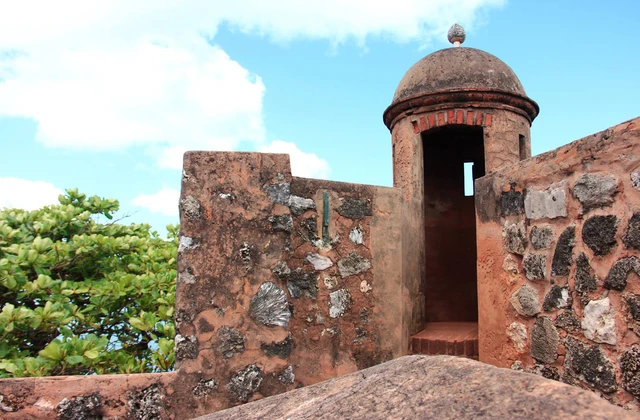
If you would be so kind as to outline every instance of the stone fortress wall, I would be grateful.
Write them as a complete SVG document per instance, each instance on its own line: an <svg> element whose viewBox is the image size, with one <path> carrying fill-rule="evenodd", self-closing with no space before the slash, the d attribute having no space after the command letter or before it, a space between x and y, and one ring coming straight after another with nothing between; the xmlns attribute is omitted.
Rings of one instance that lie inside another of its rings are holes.
<svg viewBox="0 0 640 420"><path fill-rule="evenodd" d="M482 361L498 366L526 371L595 391L612 402L637 410L640 397L640 211L640 117L488 175L476 181L478 268L478 285L480 312L480 352Z"/></svg>
<svg viewBox="0 0 640 420"><path fill-rule="evenodd" d="M217 384L206 399L197 399L196 412L203 413L315 383L371 366L405 354L401 341L399 308L402 302L400 233L401 211L400 191L394 189L291 177L288 156L253 153L188 152L185 156L181 201L181 234L178 258L178 283L176 305L177 332L176 351L178 375L189 390L202 382L213 381Z"/></svg>
<svg viewBox="0 0 640 420"><path fill-rule="evenodd" d="M127 418L190 418L340 376L410 353L407 331L412 321L404 309L412 298L407 288L403 231L406 204L399 189L291 177L288 156L256 153L188 152L185 156L180 205L181 224L176 305L176 372L159 374L9 379L0 380L1 409L4 418L73 418L87 414ZM503 367L522 370L596 391L613 403L638 411L640 364L640 262L637 255L640 242L640 118L508 167L476 180L480 361Z"/></svg>

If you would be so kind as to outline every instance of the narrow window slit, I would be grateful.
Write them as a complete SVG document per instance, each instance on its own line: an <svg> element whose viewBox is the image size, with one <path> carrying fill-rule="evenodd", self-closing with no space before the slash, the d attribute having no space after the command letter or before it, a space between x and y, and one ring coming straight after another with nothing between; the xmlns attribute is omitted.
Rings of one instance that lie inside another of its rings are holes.
<svg viewBox="0 0 640 420"><path fill-rule="evenodd" d="M526 139L524 135L519 135L519 156L521 161L526 159L528 158L527 154L526 143Z"/></svg>
<svg viewBox="0 0 640 420"><path fill-rule="evenodd" d="M464 195L468 197L474 195L474 181L473 170L474 162L464 162L463 167L464 165Z"/></svg>

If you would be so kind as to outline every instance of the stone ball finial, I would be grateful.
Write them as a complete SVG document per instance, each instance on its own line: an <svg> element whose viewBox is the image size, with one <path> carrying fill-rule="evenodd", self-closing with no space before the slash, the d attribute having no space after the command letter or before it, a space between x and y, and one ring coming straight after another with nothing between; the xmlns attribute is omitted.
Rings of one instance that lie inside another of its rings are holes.
<svg viewBox="0 0 640 420"><path fill-rule="evenodd" d="M448 32L448 38L449 42L453 44L455 47L459 47L464 42L466 38L466 34L463 28L459 24L455 23L456 24L452 25Z"/></svg>

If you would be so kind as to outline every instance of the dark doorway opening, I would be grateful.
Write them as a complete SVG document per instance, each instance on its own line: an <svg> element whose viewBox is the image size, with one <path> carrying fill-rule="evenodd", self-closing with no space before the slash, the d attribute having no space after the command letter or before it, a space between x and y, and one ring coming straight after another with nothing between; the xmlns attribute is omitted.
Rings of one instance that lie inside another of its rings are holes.
<svg viewBox="0 0 640 420"><path fill-rule="evenodd" d="M477 357L477 324L478 318L476 228L473 181L485 174L483 129L477 126L454 126L433 129L422 134L424 157L425 264L425 310L427 326L420 336L428 341L430 337L451 342L452 346L466 337L475 342L474 356ZM427 352L433 354L458 354L449 349Z"/></svg>

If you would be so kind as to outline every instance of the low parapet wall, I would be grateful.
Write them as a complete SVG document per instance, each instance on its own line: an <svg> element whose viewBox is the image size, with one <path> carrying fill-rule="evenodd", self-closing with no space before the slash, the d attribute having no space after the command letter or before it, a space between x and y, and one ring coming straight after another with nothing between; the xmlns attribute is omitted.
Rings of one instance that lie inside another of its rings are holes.
<svg viewBox="0 0 640 420"><path fill-rule="evenodd" d="M177 418L190 418L191 416L172 404L173 385L176 373L149 374L42 377L0 380L0 419L52 419L69 420L99 418L153 419L171 413Z"/></svg>
<svg viewBox="0 0 640 420"><path fill-rule="evenodd" d="M637 410L640 397L640 227L640 119L635 119L476 180L480 360L498 366L524 370L596 391L612 402Z"/></svg>

